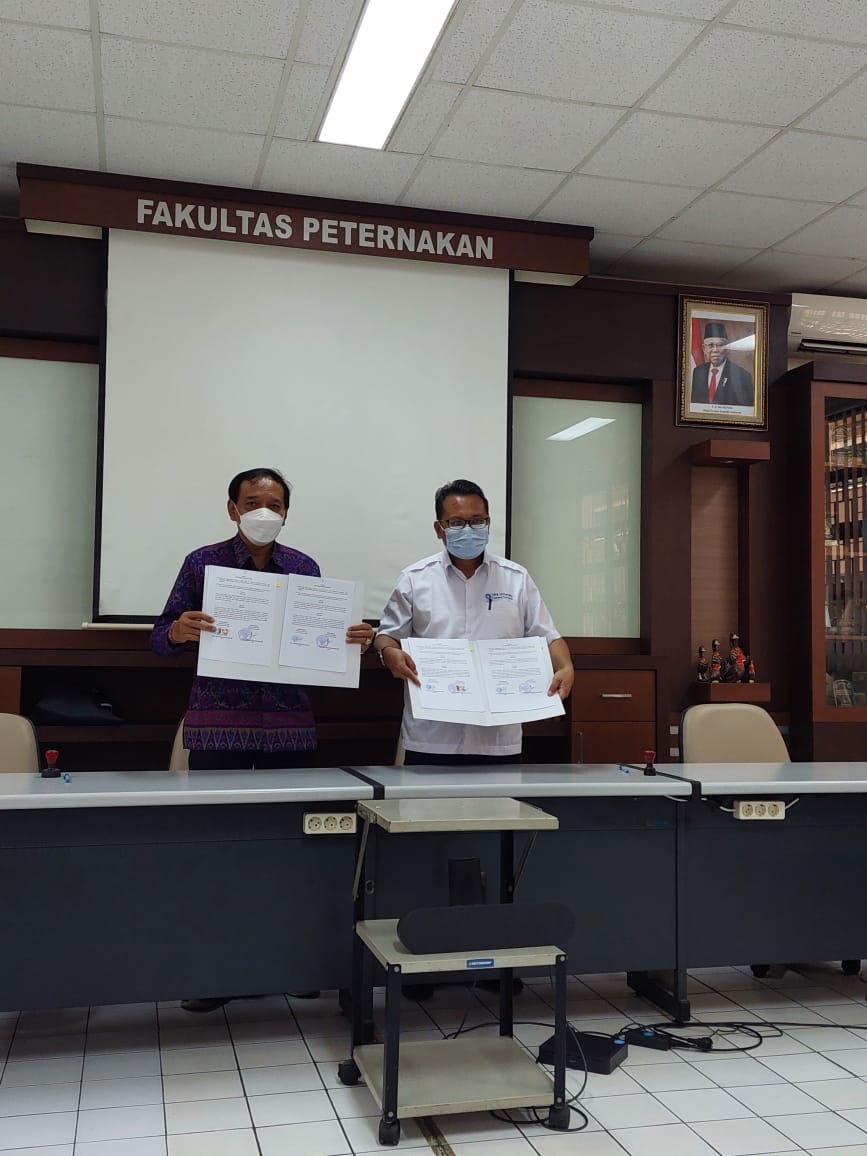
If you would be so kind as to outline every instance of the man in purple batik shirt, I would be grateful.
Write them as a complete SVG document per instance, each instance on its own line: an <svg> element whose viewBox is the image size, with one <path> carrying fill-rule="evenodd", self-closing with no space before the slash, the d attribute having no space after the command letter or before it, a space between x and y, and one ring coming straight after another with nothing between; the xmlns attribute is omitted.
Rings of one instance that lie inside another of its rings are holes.
<svg viewBox="0 0 867 1156"><path fill-rule="evenodd" d="M308 694L293 685L196 676L184 721L184 745L190 752L191 770L290 768L309 765L318 740ZM319 566L311 557L275 541L284 524L290 497L290 488L278 470L264 468L241 472L229 483L228 515L238 527L237 535L226 541L197 549L186 557L164 609L153 629L150 646L161 657L185 652L198 642L201 631L213 631L213 619L201 612L206 565L320 576ZM346 640L368 649L375 635L371 626L361 623L350 626Z"/></svg>
<svg viewBox="0 0 867 1156"><path fill-rule="evenodd" d="M318 741L309 698L301 688L290 685L195 676L184 721L184 744L189 750L190 770L282 769L309 765ZM214 631L213 618L202 612L205 566L214 565L287 574L320 575L318 564L309 556L275 542L285 522L291 489L277 469L255 468L236 475L228 485L228 515L237 526L237 534L229 540L201 548L186 556L162 614L152 630L151 647L161 657L184 653L197 644L202 631ZM232 996L184 1000L182 1006L190 1012L211 1012L229 1002ZM368 624L360 623L349 626L347 641L368 650L376 633Z"/></svg>

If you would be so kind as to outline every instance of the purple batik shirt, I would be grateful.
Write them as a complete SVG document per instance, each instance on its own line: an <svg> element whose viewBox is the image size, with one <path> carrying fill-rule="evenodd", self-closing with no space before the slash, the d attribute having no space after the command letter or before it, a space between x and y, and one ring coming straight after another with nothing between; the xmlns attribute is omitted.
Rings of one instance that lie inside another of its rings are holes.
<svg viewBox="0 0 867 1156"><path fill-rule="evenodd" d="M195 676L184 721L184 746L191 750L249 751L273 752L314 750L317 743L315 726L309 699L304 691L293 685ZM171 624L185 611L202 609L205 567L209 565L253 570L256 566L240 534L230 540L198 549L185 558L163 612L155 624L151 636L151 647L158 656L171 656L190 651L196 644L174 644L167 639ZM264 570L275 573L321 576L319 568L313 559L298 551L275 543L272 556Z"/></svg>

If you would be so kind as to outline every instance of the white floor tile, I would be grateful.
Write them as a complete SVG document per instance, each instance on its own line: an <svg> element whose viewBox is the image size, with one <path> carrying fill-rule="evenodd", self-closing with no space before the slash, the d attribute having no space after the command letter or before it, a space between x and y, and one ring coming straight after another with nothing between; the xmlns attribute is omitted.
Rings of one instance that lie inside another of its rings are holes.
<svg viewBox="0 0 867 1156"><path fill-rule="evenodd" d="M255 1096L248 1100L255 1128L321 1121L336 1120L336 1114L327 1093L321 1090L314 1091Z"/></svg>
<svg viewBox="0 0 867 1156"><path fill-rule="evenodd" d="M225 1006L225 1014L230 1023L240 1022L267 1021L274 1021L282 1019L288 1022L294 1022L294 1017L285 995L273 995L262 998L250 999L235 999Z"/></svg>
<svg viewBox="0 0 867 1156"><path fill-rule="evenodd" d="M240 1129L250 1129L252 1123L246 1100L242 1097L166 1104L166 1129L169 1135Z"/></svg>
<svg viewBox="0 0 867 1156"><path fill-rule="evenodd" d="M811 1050L807 1046L787 1035L776 1037L765 1037L760 1048L756 1051L755 1056L761 1054L762 1058L786 1055L805 1054Z"/></svg>
<svg viewBox="0 0 867 1156"><path fill-rule="evenodd" d="M162 1050L177 1048L185 1049L210 1046L227 1045L231 1042L227 1025L224 1020L212 1025L196 1025L164 1029L160 1028L159 1039L159 1045Z"/></svg>
<svg viewBox="0 0 867 1156"><path fill-rule="evenodd" d="M162 1105L102 1109L79 1112L76 1142L103 1140L111 1140L164 1135L165 1131L164 1110Z"/></svg>
<svg viewBox="0 0 867 1156"><path fill-rule="evenodd" d="M543 1137L534 1137L532 1143L539 1156L624 1156L624 1150L613 1137L601 1132L586 1132L569 1135L559 1135L553 1134Z"/></svg>
<svg viewBox="0 0 867 1156"><path fill-rule="evenodd" d="M141 1004L107 1005L91 1007L87 1021L87 1029L89 1033L100 1032L105 1030L116 1031L156 1026L157 1020L157 1006L151 1002Z"/></svg>
<svg viewBox="0 0 867 1156"><path fill-rule="evenodd" d="M718 1156L694 1131L682 1124L660 1127L642 1127L613 1131L612 1135L631 1156L692 1156Z"/></svg>
<svg viewBox="0 0 867 1156"><path fill-rule="evenodd" d="M299 1059L295 1062L307 1062L311 1056L318 1063L329 1061L335 1061L339 1062L349 1057L350 1053L350 1045L348 1032L344 1031L344 1036L305 1038L310 1055L303 1061Z"/></svg>
<svg viewBox="0 0 867 1156"><path fill-rule="evenodd" d="M168 1136L168 1156L259 1156L259 1149L253 1129L237 1130ZM288 1149L283 1151L282 1156L287 1156Z"/></svg>
<svg viewBox="0 0 867 1156"><path fill-rule="evenodd" d="M848 1000L845 1004L825 1005L821 1007L821 1014L833 1023L848 1026L859 1026L867 1027L867 1007L862 1003L855 1003Z"/></svg>
<svg viewBox="0 0 867 1156"><path fill-rule="evenodd" d="M78 1081L81 1077L83 1061L81 1057L67 1059L15 1061L7 1061L0 1084L2 1088L17 1086L64 1083Z"/></svg>
<svg viewBox="0 0 867 1156"><path fill-rule="evenodd" d="M711 1144L721 1156L758 1156L769 1153L797 1151L797 1145L772 1127L769 1123L759 1119L742 1119L710 1122L700 1122L693 1125L694 1130Z"/></svg>
<svg viewBox="0 0 867 1156"><path fill-rule="evenodd" d="M644 1047L630 1046L627 1056L622 1066L627 1070L637 1066L663 1065L678 1062L685 1063L684 1057L675 1050L663 1051Z"/></svg>
<svg viewBox="0 0 867 1156"><path fill-rule="evenodd" d="M740 1056L706 1062L697 1060L690 1062L693 1066L719 1086L726 1088L763 1084L782 1083L784 1078L766 1066L747 1056Z"/></svg>
<svg viewBox="0 0 867 1156"><path fill-rule="evenodd" d="M855 1033L842 1028L829 1026L803 1029L793 1028L786 1029L788 1034L816 1051L828 1052L851 1049L859 1049L863 1048L864 1041Z"/></svg>
<svg viewBox="0 0 867 1156"><path fill-rule="evenodd" d="M357 1117L369 1116L378 1112L378 1106L368 1088L360 1086L358 1087L347 1087L329 1090L329 1097L339 1119L344 1120Z"/></svg>
<svg viewBox="0 0 867 1156"><path fill-rule="evenodd" d="M523 1138L453 1144L453 1151L456 1156L536 1156L535 1150L529 1142Z"/></svg>
<svg viewBox="0 0 867 1156"><path fill-rule="evenodd" d="M244 1095L239 1072L235 1071L220 1071L168 1076L163 1077L165 1103L238 1097Z"/></svg>
<svg viewBox="0 0 867 1156"><path fill-rule="evenodd" d="M0 1121L0 1150L9 1148L60 1145L72 1142L75 1138L76 1116L75 1112L40 1115L26 1115L7 1117Z"/></svg>
<svg viewBox="0 0 867 1156"><path fill-rule="evenodd" d="M103 1055L85 1054L82 1080L86 1082L149 1076L159 1076L161 1071L160 1055L157 1049L141 1051Z"/></svg>
<svg viewBox="0 0 867 1156"><path fill-rule="evenodd" d="M832 1063L857 1076L867 1076L867 1049L853 1050L847 1050L834 1054Z"/></svg>
<svg viewBox="0 0 867 1156"><path fill-rule="evenodd" d="M158 1048L159 1040L156 1029L146 1027L127 1029L116 1031L103 1031L90 1034L87 1041L87 1055L101 1055L141 1051L152 1051Z"/></svg>
<svg viewBox="0 0 867 1156"><path fill-rule="evenodd" d="M808 1053L803 1055L771 1057L763 1057L760 1062L786 1079L797 1083L847 1077L848 1073L829 1059L814 1053Z"/></svg>
<svg viewBox="0 0 867 1156"><path fill-rule="evenodd" d="M802 1091L812 1097L825 1107L834 1111L867 1109L867 1083L857 1078L802 1083L799 1086Z"/></svg>
<svg viewBox="0 0 867 1156"><path fill-rule="evenodd" d="M57 1145L9 1149L3 1150L3 1156L73 1156L73 1144L67 1145Z"/></svg>
<svg viewBox="0 0 867 1156"><path fill-rule="evenodd" d="M808 1156L867 1156L867 1144L858 1144L853 1146L837 1147L806 1150Z"/></svg>
<svg viewBox="0 0 867 1156"><path fill-rule="evenodd" d="M296 1064L309 1064L312 1056L303 1042L273 1041L241 1044L236 1042L235 1048L239 1066L243 1068L258 1068L268 1066L282 1066Z"/></svg>
<svg viewBox="0 0 867 1156"><path fill-rule="evenodd" d="M498 1120L486 1113L468 1113L436 1117L436 1123L440 1131L452 1146L456 1143L466 1143L514 1137L516 1133L516 1126L505 1121Z"/></svg>
<svg viewBox="0 0 867 1156"><path fill-rule="evenodd" d="M340 1120L354 1153L382 1153L386 1150L379 1145L378 1138L380 1115L368 1117L362 1117ZM428 1143L415 1122L411 1120L403 1120L401 1124L401 1137L398 1148L421 1148L428 1149Z"/></svg>
<svg viewBox="0 0 867 1156"><path fill-rule="evenodd" d="M17 1061L54 1059L83 1056L85 1047L85 1034L76 1034L26 1037L16 1034L9 1052L9 1059Z"/></svg>
<svg viewBox="0 0 867 1156"><path fill-rule="evenodd" d="M621 1066L608 1076L594 1073L588 1073L586 1085L582 1094L582 1099L594 1100L604 1096L635 1094L643 1092L645 1088L639 1083ZM576 1070L567 1072L567 1083L573 1092L579 1089L584 1080L584 1073ZM547 1069L552 1073L554 1069Z"/></svg>
<svg viewBox="0 0 867 1156"><path fill-rule="evenodd" d="M159 1076L146 1076L93 1081L81 1086L80 1110L159 1104L163 1103L162 1081Z"/></svg>
<svg viewBox="0 0 867 1156"><path fill-rule="evenodd" d="M265 1042L280 1042L297 1041L301 1039L301 1032L292 1019L272 1021L274 1020L261 1021L257 1020L230 1023L230 1027L232 1039L238 1044ZM335 1034L345 1035L347 1022L345 1017L341 1017L341 1031Z"/></svg>
<svg viewBox="0 0 867 1156"><path fill-rule="evenodd" d="M0 1117L77 1111L79 1106L80 1084L74 1083L47 1085L29 1085L21 1087L0 1088Z"/></svg>
<svg viewBox="0 0 867 1156"><path fill-rule="evenodd" d="M351 1151L338 1121L328 1121L259 1128L257 1133L262 1156L286 1156L290 1153L307 1156L343 1156ZM189 1156L203 1156L201 1152L195 1152L191 1150ZM254 1151L249 1156L259 1156ZM185 1152L176 1156L188 1156ZM240 1152L237 1156L248 1156ZM236 1156L228 1153L224 1156Z"/></svg>
<svg viewBox="0 0 867 1156"><path fill-rule="evenodd" d="M592 1111L593 1115L605 1129L612 1130L622 1128L638 1128L677 1122L677 1117L652 1095L644 1094L615 1097L608 1097L594 1101Z"/></svg>
<svg viewBox="0 0 867 1156"><path fill-rule="evenodd" d="M241 1076L247 1096L320 1090L323 1084L316 1065L308 1063L258 1068L242 1069ZM336 1086L342 1087L337 1080Z"/></svg>
<svg viewBox="0 0 867 1156"><path fill-rule="evenodd" d="M658 1099L678 1118L685 1122L708 1120L720 1120L742 1118L752 1114L751 1110L724 1090L716 1088L712 1090L701 1090L657 1093Z"/></svg>
<svg viewBox="0 0 867 1156"><path fill-rule="evenodd" d="M75 1156L167 1156L166 1137L155 1137L139 1138L82 1143L78 1142L75 1147Z"/></svg>
<svg viewBox="0 0 867 1156"><path fill-rule="evenodd" d="M859 1144L867 1142L867 1134L849 1121L829 1112L811 1114L778 1116L772 1119L772 1126L803 1147L827 1147L851 1144Z"/></svg>
<svg viewBox="0 0 867 1156"><path fill-rule="evenodd" d="M808 1007L850 1002L850 997L845 993L829 987L819 986L805 986L792 992L798 1003Z"/></svg>
<svg viewBox="0 0 867 1156"><path fill-rule="evenodd" d="M816 1112L822 1109L818 1102L794 1085L786 1083L740 1087L730 1089L731 1095L746 1105L755 1114L762 1117Z"/></svg>
<svg viewBox="0 0 867 1156"><path fill-rule="evenodd" d="M714 1088L715 1084L691 1064L677 1063L641 1067L633 1071L632 1078L640 1084L644 1090L651 1092ZM719 1067L724 1065L714 1065Z"/></svg>
<svg viewBox="0 0 867 1156"><path fill-rule="evenodd" d="M187 1049L169 1049L161 1054L162 1069L163 1075L177 1075L229 1070L237 1070L238 1066L233 1046L228 1045Z"/></svg>

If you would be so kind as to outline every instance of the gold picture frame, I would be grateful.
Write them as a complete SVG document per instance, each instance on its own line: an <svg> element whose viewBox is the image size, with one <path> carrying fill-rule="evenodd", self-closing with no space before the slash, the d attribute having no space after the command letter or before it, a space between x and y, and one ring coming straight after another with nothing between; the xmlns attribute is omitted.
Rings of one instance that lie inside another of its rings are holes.
<svg viewBox="0 0 867 1156"><path fill-rule="evenodd" d="M766 429L768 305L699 298L680 297L680 355L678 389L678 424L692 424L738 428Z"/></svg>

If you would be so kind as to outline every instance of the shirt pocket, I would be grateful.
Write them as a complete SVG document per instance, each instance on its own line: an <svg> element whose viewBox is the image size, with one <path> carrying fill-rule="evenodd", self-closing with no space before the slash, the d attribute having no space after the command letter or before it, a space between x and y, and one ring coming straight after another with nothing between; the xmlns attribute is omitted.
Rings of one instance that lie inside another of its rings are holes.
<svg viewBox="0 0 867 1156"><path fill-rule="evenodd" d="M477 637L494 639L499 638L523 637L523 615L520 605L516 599L501 598L492 600L488 606L482 611L480 627L482 632Z"/></svg>

